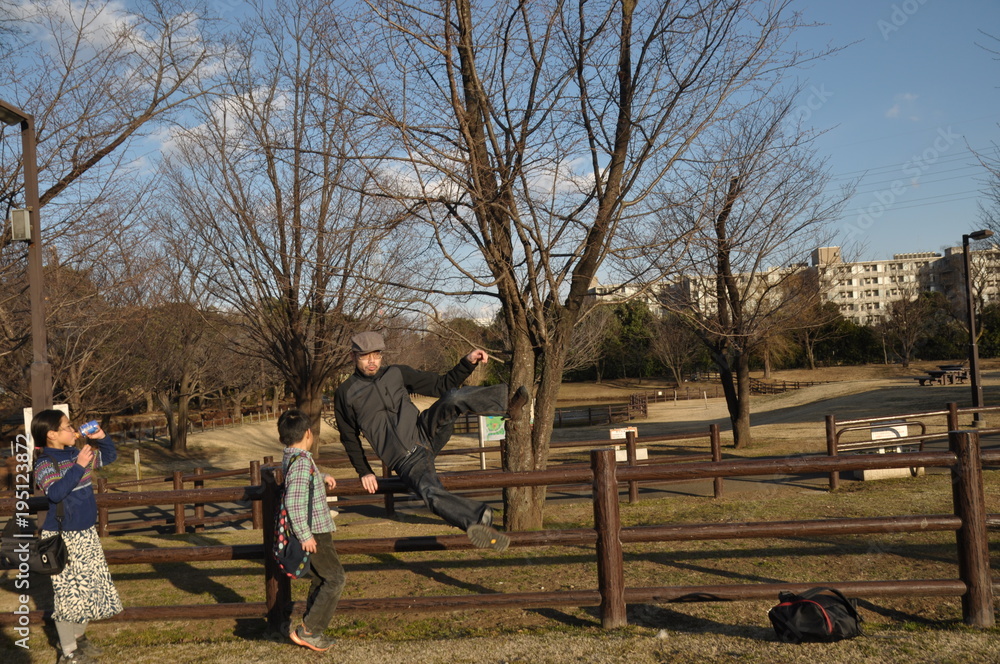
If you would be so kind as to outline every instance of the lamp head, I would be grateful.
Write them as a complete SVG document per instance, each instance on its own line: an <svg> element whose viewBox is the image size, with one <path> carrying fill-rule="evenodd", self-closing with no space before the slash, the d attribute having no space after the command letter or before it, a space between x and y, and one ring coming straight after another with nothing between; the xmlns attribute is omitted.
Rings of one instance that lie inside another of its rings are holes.
<svg viewBox="0 0 1000 664"><path fill-rule="evenodd" d="M19 124L27 119L24 114L17 109L0 100L0 121L7 125L14 125Z"/></svg>
<svg viewBox="0 0 1000 664"><path fill-rule="evenodd" d="M981 230L975 231L967 235L969 239L977 241L985 239L990 237L994 235L994 231L986 229Z"/></svg>

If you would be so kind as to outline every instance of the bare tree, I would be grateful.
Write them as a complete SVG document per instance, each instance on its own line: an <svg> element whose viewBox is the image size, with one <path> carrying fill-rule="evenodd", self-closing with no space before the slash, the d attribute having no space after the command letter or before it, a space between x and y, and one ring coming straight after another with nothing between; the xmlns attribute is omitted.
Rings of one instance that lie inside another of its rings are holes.
<svg viewBox="0 0 1000 664"><path fill-rule="evenodd" d="M601 350L603 343L615 326L615 314L610 306L594 303L584 304L584 312L574 327L570 343L568 347L564 364L564 376L570 372L589 368L596 365L601 360Z"/></svg>
<svg viewBox="0 0 1000 664"><path fill-rule="evenodd" d="M383 186L384 195L406 202L445 261L435 280L425 279L425 294L496 298L509 340L511 385L535 385L535 421L530 429L526 417L509 428L504 468L510 472L545 468L556 399L573 333L597 270L614 253L637 256L662 252L644 240L640 248L623 241L620 230L664 203L653 194L702 130L735 106L739 92L754 95L753 85L796 61L798 55L783 49L795 22L783 2L708 1L671 3L597 2L474 3L469 0L412 3L392 0L367 3L369 10L344 26L336 46L344 66L372 96L364 109L394 144L378 157L397 160ZM545 487L506 490L504 515L509 528L541 528Z"/></svg>
<svg viewBox="0 0 1000 664"><path fill-rule="evenodd" d="M816 369L815 350L818 343L834 339L841 335L841 330L834 324L843 318L838 307L834 302L824 301L817 269L813 268L799 271L785 283L788 293L788 306L791 312L788 331L789 335L801 348L810 371Z"/></svg>
<svg viewBox="0 0 1000 664"><path fill-rule="evenodd" d="M211 369L225 357L219 350L221 343L216 337L216 328L205 318L205 313L188 302L178 301L165 303L150 312L149 335L158 342L146 349L151 352L149 360L153 370L153 393L158 405L166 420L171 452L186 453L192 402L218 389L219 385L210 383Z"/></svg>
<svg viewBox="0 0 1000 664"><path fill-rule="evenodd" d="M696 207L678 209L677 219L664 230L696 228L682 267L687 277L669 305L695 328L719 370L737 448L750 444L750 357L762 350L769 339L792 325L796 289L787 286L805 266L802 262L812 248L822 245L824 226L841 208L848 194L829 195L825 190L829 177L823 162L815 158L810 137L788 121L793 97L777 94L748 106L702 144L702 158L683 173L690 201L700 201Z"/></svg>
<svg viewBox="0 0 1000 664"><path fill-rule="evenodd" d="M893 351L897 354L904 368L908 367L914 355L914 350L927 335L933 315L942 303L930 293L920 293L913 289L888 304L884 314L878 324L884 332L885 337Z"/></svg>
<svg viewBox="0 0 1000 664"><path fill-rule="evenodd" d="M653 354L670 372L675 382L679 387L684 381L684 372L691 368L694 358L701 347L701 343L696 334L678 315L669 312L657 318L653 330L650 347Z"/></svg>
<svg viewBox="0 0 1000 664"><path fill-rule="evenodd" d="M143 278L142 274L132 274L128 264L107 265L89 263L85 265L50 265L46 272L47 300L50 308L47 329L49 358L52 365L56 399L67 402L72 413L107 414L114 413L138 400L139 368L137 361L140 346L144 343L146 319L142 301L135 296L135 281Z"/></svg>
<svg viewBox="0 0 1000 664"><path fill-rule="evenodd" d="M146 193L143 183L152 175L145 159L151 147L141 144L170 120L200 91L193 86L213 56L213 38L194 5L173 0L143 0L127 5L103 1L78 3L67 0L44 0L32 3L0 3L0 25L7 53L0 60L0 89L5 100L33 115L36 135L44 238L47 260L57 255L61 266L97 258L109 263L126 260L131 234ZM28 339L24 244L12 243L7 225L0 239L0 356L18 351ZM24 207L24 176L21 168L19 127L0 126L0 217L6 225L11 207ZM56 383L67 377L55 374Z"/></svg>
<svg viewBox="0 0 1000 664"><path fill-rule="evenodd" d="M367 133L345 104L357 92L322 51L328 3L317 0L282 2L245 20L237 53L216 76L220 96L204 97L193 112L199 125L175 134L174 150L167 159L169 202L158 217L159 230L177 255L189 255L188 274L209 296L209 303L236 315L245 333L229 339L244 352L270 362L289 384L298 406L311 416L318 441L324 385L347 363L348 339L357 329L393 317L396 293L375 284L392 280L406 282L398 274L410 255L419 249L404 233L405 211L389 200L364 197L368 175L344 155L366 150Z"/></svg>
<svg viewBox="0 0 1000 664"><path fill-rule="evenodd" d="M844 319L838 306L830 301L822 304L815 303L804 309L800 310L791 333L803 350L808 368L812 370L816 370L816 349L818 345L840 338L845 334L842 328L838 323Z"/></svg>

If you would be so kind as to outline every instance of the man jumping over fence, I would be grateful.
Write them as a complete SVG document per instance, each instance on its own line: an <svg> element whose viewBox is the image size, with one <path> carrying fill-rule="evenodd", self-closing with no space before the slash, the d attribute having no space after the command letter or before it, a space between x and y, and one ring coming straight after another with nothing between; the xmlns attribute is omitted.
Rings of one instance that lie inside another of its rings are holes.
<svg viewBox="0 0 1000 664"><path fill-rule="evenodd" d="M402 479L405 485L422 499L429 509L450 524L463 530L477 547L504 551L510 538L494 529L492 509L484 503L457 496L445 490L436 472L433 460L450 438L457 418L465 413L502 414L515 419L529 399L527 388L521 386L507 403L507 385L484 387L460 387L478 364L488 362L488 353L479 349L473 350L452 369L443 375L417 370L405 365L382 366L383 337L378 333L369 331L352 336L352 359L356 370L337 390L334 401L336 421L345 450L365 489L370 493L377 491L377 479L362 449L359 435L364 435L381 460ZM408 397L412 393L439 398L427 409L421 413Z"/></svg>

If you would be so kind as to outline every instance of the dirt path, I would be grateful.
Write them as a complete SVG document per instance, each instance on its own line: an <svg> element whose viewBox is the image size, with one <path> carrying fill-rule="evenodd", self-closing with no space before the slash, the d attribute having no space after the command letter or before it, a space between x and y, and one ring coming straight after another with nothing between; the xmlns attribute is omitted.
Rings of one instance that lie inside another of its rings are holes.
<svg viewBox="0 0 1000 664"><path fill-rule="evenodd" d="M780 394L754 397L751 419L754 441L751 452L780 454L821 452L825 450L825 415L834 413L839 420L870 416L899 414L944 409L949 401L965 407L972 402L969 384L920 387L911 377L923 372L923 366L905 371L895 367L857 368L852 372L864 378L826 383ZM195 456L184 465L229 469L244 468L252 460L270 456L279 458L282 450L277 440L276 423L271 421L196 434L190 438L189 445ZM648 419L635 421L640 436L706 431L711 423L719 424L723 432L723 445L731 444L728 413L723 398L652 404ZM332 472L337 477L353 478L355 474L344 457L337 432L330 425L323 425L323 458L333 457ZM597 396L624 395L630 391L654 389L655 385L648 383L624 389L620 386L567 386L567 394L575 401ZM592 440L608 437L608 426L559 428L553 432L553 441ZM987 404L1000 402L1000 370L994 368L983 372L985 400ZM446 456L439 460L445 469L475 466L468 457ZM455 436L450 447L473 447L479 443L474 436ZM807 375L813 380L823 380L823 371ZM836 369L825 375L843 376L844 369ZM787 380L803 380L794 372L789 372ZM416 403L425 408L431 400L420 398ZM175 470L181 461L177 459L170 462Z"/></svg>

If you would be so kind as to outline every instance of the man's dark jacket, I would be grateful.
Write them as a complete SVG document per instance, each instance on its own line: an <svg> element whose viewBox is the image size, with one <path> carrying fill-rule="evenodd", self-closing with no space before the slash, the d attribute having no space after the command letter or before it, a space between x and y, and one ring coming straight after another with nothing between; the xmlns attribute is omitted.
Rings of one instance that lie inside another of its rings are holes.
<svg viewBox="0 0 1000 664"><path fill-rule="evenodd" d="M410 393L442 398L448 391L459 388L476 367L464 358L452 369L443 375L417 370L404 365L383 366L375 376L367 377L357 370L336 391L334 401L335 415L341 441L354 468L360 476L374 474L362 449L359 435L364 435L380 459L390 468L395 468L420 441L417 423L419 411L409 398Z"/></svg>

